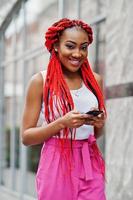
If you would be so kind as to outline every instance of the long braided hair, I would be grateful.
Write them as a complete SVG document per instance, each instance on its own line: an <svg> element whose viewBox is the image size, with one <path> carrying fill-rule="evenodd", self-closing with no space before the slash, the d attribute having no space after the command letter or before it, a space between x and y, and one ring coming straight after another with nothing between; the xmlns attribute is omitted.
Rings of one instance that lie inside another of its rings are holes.
<svg viewBox="0 0 133 200"><path fill-rule="evenodd" d="M88 33L89 44L91 44L93 40L93 35L91 27L87 24L83 22L80 20L72 20L65 18L63 18L51 26L46 33L45 38L45 45L51 54L50 60L48 66L45 83L44 88L44 97L45 113L45 117L48 123L55 120L56 118L55 109L56 107L56 114L58 111L58 116L60 116L64 115L75 107L68 87L63 77L62 66L61 68L61 63L54 49L54 45L59 42L59 38L65 29L70 28L76 26L80 27ZM101 110L105 110L103 95L101 90L95 78L88 62L87 57L81 67L81 72L82 78L86 87L92 91L96 96L98 100L99 108ZM66 128L63 131L63 138L67 138L70 131L71 133L71 139L73 133L75 136L75 131L71 131L70 129Z"/></svg>

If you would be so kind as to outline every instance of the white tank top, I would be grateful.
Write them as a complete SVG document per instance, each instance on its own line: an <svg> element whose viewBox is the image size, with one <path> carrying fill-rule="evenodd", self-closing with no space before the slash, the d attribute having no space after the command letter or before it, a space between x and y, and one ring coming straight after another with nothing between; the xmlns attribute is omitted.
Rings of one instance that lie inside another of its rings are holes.
<svg viewBox="0 0 133 200"><path fill-rule="evenodd" d="M81 88L80 88L76 90L70 90L74 104L75 109L80 112L82 113L86 113L88 111L93 107L98 108L98 102L96 96L86 87L84 83L83 83ZM89 125L84 125L76 129L76 134L75 139L80 140L86 139L88 138L90 134L94 134L94 127ZM41 124L43 121L43 126L47 124L47 123L44 117L44 104L42 104L42 107L39 120L40 120ZM41 72L41 73L44 78L44 71ZM70 134L69 137L67 138L70 138ZM61 132L62 134L62 131Z"/></svg>

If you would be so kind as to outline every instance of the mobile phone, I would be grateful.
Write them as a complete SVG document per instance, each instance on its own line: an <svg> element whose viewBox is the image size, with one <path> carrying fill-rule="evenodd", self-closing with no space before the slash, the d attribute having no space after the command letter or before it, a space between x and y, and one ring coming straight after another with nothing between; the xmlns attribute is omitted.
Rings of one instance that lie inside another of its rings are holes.
<svg viewBox="0 0 133 200"><path fill-rule="evenodd" d="M96 116L102 113L103 113L103 111L97 110L91 110L87 112L84 114L88 114L91 115Z"/></svg>

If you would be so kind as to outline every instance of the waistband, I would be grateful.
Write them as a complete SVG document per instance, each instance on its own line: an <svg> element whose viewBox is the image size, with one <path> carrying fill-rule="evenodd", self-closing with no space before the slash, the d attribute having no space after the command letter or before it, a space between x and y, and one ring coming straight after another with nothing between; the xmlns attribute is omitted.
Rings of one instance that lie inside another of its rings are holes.
<svg viewBox="0 0 133 200"><path fill-rule="evenodd" d="M97 167L98 165L99 170L105 178L105 164L101 153L98 147L96 142L96 138L92 135L90 135L88 139L82 140L72 140L72 148L81 148L82 157L83 161L83 163L85 174L85 179L88 180L92 180L93 178L93 174L92 165L97 170L98 170ZM52 138L48 140L47 140L45 144L46 146L49 145L59 146L63 144L59 141L61 140L56 138ZM71 145L70 140L64 140L63 148L71 148ZM83 178L82 175L81 173L81 178Z"/></svg>

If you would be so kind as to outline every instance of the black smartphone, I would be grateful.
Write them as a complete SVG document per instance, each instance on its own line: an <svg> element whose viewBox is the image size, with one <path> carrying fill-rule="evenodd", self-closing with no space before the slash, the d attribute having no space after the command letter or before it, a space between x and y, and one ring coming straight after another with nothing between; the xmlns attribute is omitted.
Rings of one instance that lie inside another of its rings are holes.
<svg viewBox="0 0 133 200"><path fill-rule="evenodd" d="M103 113L103 111L97 110L91 110L87 112L84 114L88 114L91 115L96 116L102 113Z"/></svg>

